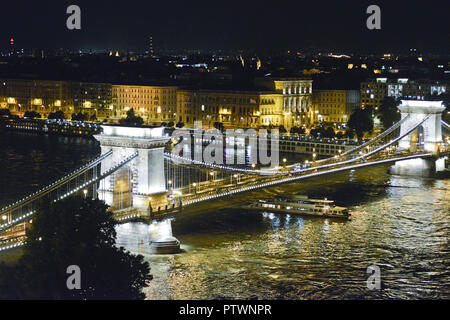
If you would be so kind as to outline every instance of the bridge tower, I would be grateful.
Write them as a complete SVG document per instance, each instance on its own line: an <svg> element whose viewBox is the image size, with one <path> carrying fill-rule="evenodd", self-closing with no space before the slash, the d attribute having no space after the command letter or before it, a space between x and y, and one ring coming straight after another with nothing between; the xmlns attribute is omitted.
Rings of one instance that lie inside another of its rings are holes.
<svg viewBox="0 0 450 320"><path fill-rule="evenodd" d="M164 137L164 127L151 128L129 127L109 125L102 125L103 133L93 136L100 142L102 154L112 150L113 154L102 162L101 175L108 169L119 163L124 159L136 153L136 157L113 174L102 180L99 187L98 196L114 211L123 211L137 210L142 213L149 213L149 204L153 207L164 204L166 200L166 188L164 164L164 146L170 138Z"/></svg>
<svg viewBox="0 0 450 320"><path fill-rule="evenodd" d="M411 129L418 123L426 117L429 117L419 127L410 134L406 136L399 141L399 147L402 149L407 149L413 152L417 151L417 141L422 145L424 152L436 153L443 148L441 117L445 107L441 101L402 100L402 102L398 107L401 113L401 119L408 117L401 125L400 130L400 135L404 134ZM444 159L415 159L399 161L391 168L391 173L403 175L433 176L436 172L444 170L445 166Z"/></svg>
<svg viewBox="0 0 450 320"><path fill-rule="evenodd" d="M401 149L409 149L413 147L411 143L412 138L414 138L417 133L422 135L419 139L423 139L424 149L426 151L433 152L437 152L442 145L443 142L442 137L442 130L441 119L442 113L445 109L445 105L442 105L442 101L403 100L402 102L398 107L401 113L402 119L409 117L401 125L400 131L401 129L400 135L402 135L427 116L430 117L418 128L418 130L400 140L399 145Z"/></svg>

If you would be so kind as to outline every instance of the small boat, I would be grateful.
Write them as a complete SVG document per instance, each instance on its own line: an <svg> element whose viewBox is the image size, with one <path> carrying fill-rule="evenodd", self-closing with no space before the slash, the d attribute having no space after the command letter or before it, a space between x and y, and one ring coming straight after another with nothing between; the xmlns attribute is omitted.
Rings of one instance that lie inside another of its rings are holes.
<svg viewBox="0 0 450 320"><path fill-rule="evenodd" d="M263 211L268 211L276 213L284 213L295 214L318 217L348 219L350 215L347 208L336 206L333 200L323 199L310 199L306 196L300 195L294 195L283 198L276 198L272 200L260 200L243 207L245 209Z"/></svg>

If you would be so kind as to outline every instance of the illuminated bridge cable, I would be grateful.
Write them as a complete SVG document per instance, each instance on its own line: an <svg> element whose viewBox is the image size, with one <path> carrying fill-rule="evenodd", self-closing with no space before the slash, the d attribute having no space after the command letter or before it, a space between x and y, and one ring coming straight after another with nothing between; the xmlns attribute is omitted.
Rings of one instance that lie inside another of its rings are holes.
<svg viewBox="0 0 450 320"><path fill-rule="evenodd" d="M376 149L370 152L365 154L358 157L356 158L364 158L372 155L385 149L403 138L408 135L412 133L412 132L429 118L429 116L426 117L411 128L405 133L402 135Z"/></svg>
<svg viewBox="0 0 450 320"><path fill-rule="evenodd" d="M138 152L136 152L115 165L107 170L102 174L94 178L75 188L56 199L54 199L54 202L61 200L75 193L100 181L106 177L110 175L132 160L138 156ZM14 219L10 222L0 225L0 231L11 228L18 224L22 223L25 219L30 217L34 214L34 210L29 212L21 216Z"/></svg>
<svg viewBox="0 0 450 320"><path fill-rule="evenodd" d="M370 156L383 150L410 134L418 127L430 117L426 116L425 118L421 120L412 127L406 132L402 135L396 138L376 149L370 152L351 159L317 166L315 166L305 169L300 170L294 173L301 173L315 170L320 169L332 167L350 163L358 161Z"/></svg>
<svg viewBox="0 0 450 320"><path fill-rule="evenodd" d="M371 162L367 162L363 163L355 164L348 166L335 168L331 168L328 170L320 171L297 176L287 177L277 180L267 182L263 182L259 184L246 187L216 194L193 200L183 202L183 205L188 205L221 197L234 194L257 189L270 186L279 184L322 175L344 171L362 167L365 167L380 164L399 161L418 158L424 157L431 156L431 153L422 153L424 154L419 154L394 158L378 160Z"/></svg>
<svg viewBox="0 0 450 320"><path fill-rule="evenodd" d="M448 124L443 120L441 120L442 125L446 128L449 129L450 129L450 125Z"/></svg>
<svg viewBox="0 0 450 320"><path fill-rule="evenodd" d="M7 212L10 212L20 207L30 203L38 199L59 188L63 185L72 180L84 174L91 169L100 163L112 154L112 149L104 154L96 158L90 162L68 174L62 178L55 181L49 185L43 188L38 191L31 194L5 207L0 210L0 215L1 215Z"/></svg>
<svg viewBox="0 0 450 320"><path fill-rule="evenodd" d="M342 156L343 156L357 152L362 149L385 137L401 126L410 116L408 114L406 117L397 122L389 128L374 138L354 148L343 153L342 152Z"/></svg>
<svg viewBox="0 0 450 320"><path fill-rule="evenodd" d="M166 158L166 159L174 161L174 159L181 161L186 161L195 164L209 167L217 169L224 170L234 171L247 173L266 174L270 173L275 174L283 173L275 169L261 170L256 170L240 168L209 163L192 159L176 155L169 153L163 153Z"/></svg>
<svg viewBox="0 0 450 320"><path fill-rule="evenodd" d="M397 129L409 118L409 115L397 122L389 128L381 133L377 136L369 141L366 142L339 155L343 160L342 156L343 157L350 157L356 153L357 152L363 149L373 145L381 141L386 138L389 134L391 134ZM323 159L322 159L315 162L317 164L335 162L335 157L331 157Z"/></svg>
<svg viewBox="0 0 450 320"><path fill-rule="evenodd" d="M135 153L129 156L109 169L99 176L90 180L84 184L70 191L62 196L58 199L54 200L56 202L57 200L61 200L75 193L100 181L112 174L121 168L121 167L129 162L138 156L138 152L135 152Z"/></svg>

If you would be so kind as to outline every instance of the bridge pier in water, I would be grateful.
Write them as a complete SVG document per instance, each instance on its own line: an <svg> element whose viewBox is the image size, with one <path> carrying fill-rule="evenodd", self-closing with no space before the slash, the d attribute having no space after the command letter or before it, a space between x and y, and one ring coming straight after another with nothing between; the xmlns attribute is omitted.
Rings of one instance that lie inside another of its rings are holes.
<svg viewBox="0 0 450 320"><path fill-rule="evenodd" d="M420 158L398 161L390 169L390 173L397 175L417 176L426 177L434 177L440 172L445 171L445 159L441 158L435 159L434 157L430 159L424 159Z"/></svg>
<svg viewBox="0 0 450 320"><path fill-rule="evenodd" d="M438 156L439 152L443 149L444 143L442 136L441 116L446 107L440 101L402 100L402 104L398 106L402 119L408 118L401 124L400 135L402 135L412 128L417 123L426 117L428 117L423 123L410 134L406 136L399 141L400 150L408 150L412 152L416 152L418 148L423 149L424 153L428 152L437 156L430 158L421 158L398 161L390 169L390 174L430 177L435 176L437 173L445 170L445 159Z"/></svg>

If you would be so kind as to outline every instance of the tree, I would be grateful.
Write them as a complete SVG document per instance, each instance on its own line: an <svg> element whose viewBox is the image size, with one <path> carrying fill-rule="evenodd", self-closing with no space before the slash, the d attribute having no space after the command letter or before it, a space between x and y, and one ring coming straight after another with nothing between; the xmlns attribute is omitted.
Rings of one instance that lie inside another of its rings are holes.
<svg viewBox="0 0 450 320"><path fill-rule="evenodd" d="M103 201L86 199L76 196L54 203L45 203L35 214L31 228L27 233L27 242L24 248L24 254L19 259L16 265L10 266L0 265L0 298L19 299L142 299L146 296L141 291L151 279L149 264L143 261L142 255L133 255L121 248L115 247L116 236L115 227L115 222ZM69 276L66 269L72 265L79 266L81 271L81 290L68 290L66 282Z"/></svg>
<svg viewBox="0 0 450 320"><path fill-rule="evenodd" d="M290 129L290 133L293 134L304 134L305 132L305 128L303 127L293 127Z"/></svg>
<svg viewBox="0 0 450 320"><path fill-rule="evenodd" d="M24 117L26 118L30 118L32 119L37 118L41 118L41 114L34 111L27 111L24 113Z"/></svg>
<svg viewBox="0 0 450 320"><path fill-rule="evenodd" d="M183 128L184 127L184 123L180 121L180 123L179 121L176 125L177 128Z"/></svg>
<svg viewBox="0 0 450 320"><path fill-rule="evenodd" d="M358 141L362 139L365 132L372 132L373 128L373 119L372 119L370 110L366 109L365 110L361 109L356 109L351 115L349 120L347 124L348 127L355 132L358 138Z"/></svg>
<svg viewBox="0 0 450 320"><path fill-rule="evenodd" d="M131 126L142 126L143 122L143 119L140 117L135 115L134 109L130 108L132 109L128 110L126 114L127 114L126 118L120 119L119 122L121 124Z"/></svg>
<svg viewBox="0 0 450 320"><path fill-rule="evenodd" d="M169 121L171 122L168 122L167 126L168 128L172 128L174 126L174 122L173 121Z"/></svg>
<svg viewBox="0 0 450 320"><path fill-rule="evenodd" d="M58 119L63 120L65 117L63 112L61 111L57 111L52 113L51 112L48 116L48 119Z"/></svg>
<svg viewBox="0 0 450 320"><path fill-rule="evenodd" d="M0 116L10 116L11 114L9 109L0 109Z"/></svg>
<svg viewBox="0 0 450 320"><path fill-rule="evenodd" d="M214 128L219 130L222 131L223 131L224 128L223 123L219 122L214 122L213 127L214 125Z"/></svg>
<svg viewBox="0 0 450 320"><path fill-rule="evenodd" d="M353 139L355 135L355 131L353 129L349 128L348 127L344 134L345 139L346 138Z"/></svg>
<svg viewBox="0 0 450 320"><path fill-rule="evenodd" d="M399 112L398 111L397 107L399 103L398 101L391 97L385 97L382 102L380 107L377 113L378 117L379 117L384 129L388 129L390 127L396 122L400 120L401 116Z"/></svg>
<svg viewBox="0 0 450 320"><path fill-rule="evenodd" d="M77 113L79 114L72 114L72 120L77 121L86 121L87 119L87 115L82 113L82 112Z"/></svg>
<svg viewBox="0 0 450 320"><path fill-rule="evenodd" d="M314 136L312 137L317 137L319 132L319 129L315 128L311 128L310 133L309 131L309 135Z"/></svg>
<svg viewBox="0 0 450 320"><path fill-rule="evenodd" d="M279 132L280 134L284 134L287 133L287 132L286 128L282 125L280 125L279 128Z"/></svg>
<svg viewBox="0 0 450 320"><path fill-rule="evenodd" d="M323 133L321 133L322 136L328 138L334 138L335 136L335 132L333 127L330 126L328 127L324 130L323 129Z"/></svg>

